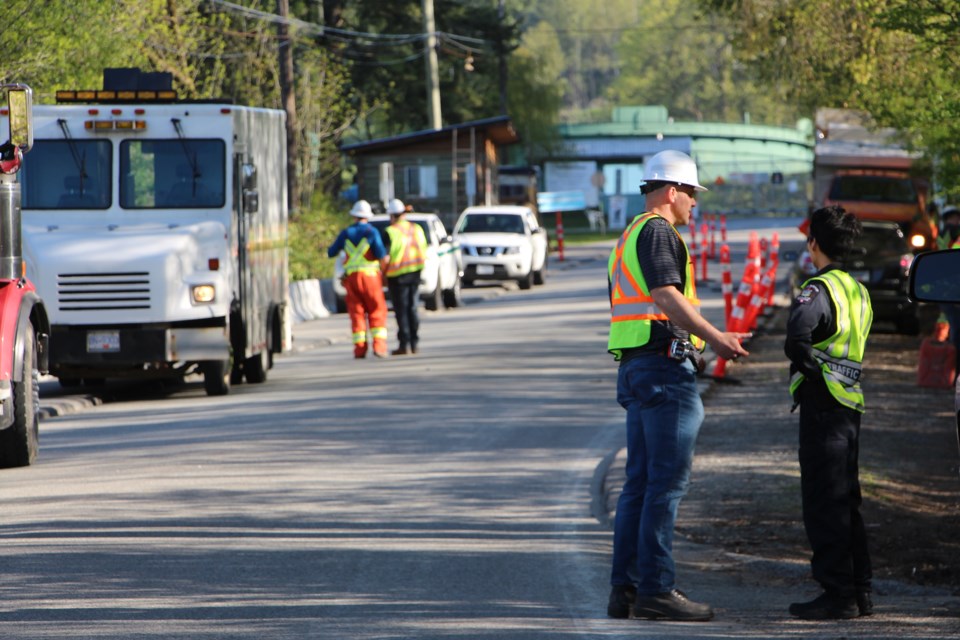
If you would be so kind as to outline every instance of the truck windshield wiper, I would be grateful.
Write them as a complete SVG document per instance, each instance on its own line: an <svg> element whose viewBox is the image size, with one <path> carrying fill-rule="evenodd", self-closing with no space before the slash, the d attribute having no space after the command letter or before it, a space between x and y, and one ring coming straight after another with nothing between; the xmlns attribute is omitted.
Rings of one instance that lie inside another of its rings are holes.
<svg viewBox="0 0 960 640"><path fill-rule="evenodd" d="M191 195L196 198L198 180L201 176L196 155L194 152L192 155L186 138L182 130L180 118L172 118L171 121L175 129L182 146L184 154L190 167L192 175L192 186Z"/></svg>
<svg viewBox="0 0 960 640"><path fill-rule="evenodd" d="M84 180L88 175L85 170L85 150L81 152L71 135L65 119L58 119L57 123L60 127L66 140L77 169L79 173L79 194L84 196Z"/></svg>

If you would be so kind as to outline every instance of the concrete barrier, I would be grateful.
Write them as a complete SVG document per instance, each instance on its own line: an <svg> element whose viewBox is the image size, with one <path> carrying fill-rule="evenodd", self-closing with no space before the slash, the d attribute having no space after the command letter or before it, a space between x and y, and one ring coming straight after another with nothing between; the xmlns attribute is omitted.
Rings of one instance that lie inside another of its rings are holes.
<svg viewBox="0 0 960 640"><path fill-rule="evenodd" d="M335 300L331 280L310 279L306 280L291 282L289 286L290 299L294 322L296 323L328 317L335 308Z"/></svg>

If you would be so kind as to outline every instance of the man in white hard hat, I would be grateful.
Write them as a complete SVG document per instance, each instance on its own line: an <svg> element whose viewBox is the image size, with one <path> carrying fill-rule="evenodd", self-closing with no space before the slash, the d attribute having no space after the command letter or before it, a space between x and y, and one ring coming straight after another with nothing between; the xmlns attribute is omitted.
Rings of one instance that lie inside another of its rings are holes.
<svg viewBox="0 0 960 640"><path fill-rule="evenodd" d="M395 355L404 355L418 352L419 332L418 298L421 273L424 268L427 250L427 244L424 232L420 225L406 220L406 207L401 200L394 198L387 204L387 212L391 217L391 224L387 229L389 241L389 258L386 269L389 290L398 327L399 347L391 353Z"/></svg>
<svg viewBox="0 0 960 640"><path fill-rule="evenodd" d="M383 290L383 271L386 265L387 253L379 232L367 222L373 211L366 200L358 200L349 213L357 221L342 231L328 250L328 257L334 257L344 250L344 286L346 290L346 305L351 323L355 358L365 358L368 350L367 339L368 319L375 357L384 357L388 355L386 322L387 318L387 308Z"/></svg>
<svg viewBox="0 0 960 640"><path fill-rule="evenodd" d="M676 588L672 541L678 506L687 489L695 442L705 414L695 379L703 360L699 355L706 341L718 356L729 360L748 355L739 342L750 334L721 332L700 315L692 260L683 239L675 227L689 224L698 192L707 191L699 182L695 162L680 151L662 151L646 161L641 191L646 197L646 212L636 217L622 235L608 262L611 320L608 349L619 363L617 400L626 409L627 450L626 479L616 509L610 597L607 610L610 617L704 622L714 616L710 606L692 601Z"/></svg>

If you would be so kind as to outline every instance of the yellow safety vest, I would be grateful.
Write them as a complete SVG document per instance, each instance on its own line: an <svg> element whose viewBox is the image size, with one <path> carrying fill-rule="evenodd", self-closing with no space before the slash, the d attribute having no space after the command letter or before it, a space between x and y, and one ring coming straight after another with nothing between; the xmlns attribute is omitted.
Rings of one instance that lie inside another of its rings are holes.
<svg viewBox="0 0 960 640"><path fill-rule="evenodd" d="M619 362L623 349L639 347L649 343L652 320L668 321L669 317L655 304L642 273L637 255L637 243L642 226L659 214L648 212L637 217L621 236L608 261L608 274L611 290L611 323L607 349ZM686 270L684 298L699 311L700 303L696 293L694 266L688 249L681 235L671 226L678 237L685 254ZM701 351L705 344L703 340L691 334L690 340Z"/></svg>
<svg viewBox="0 0 960 640"><path fill-rule="evenodd" d="M390 258L387 273L387 277L395 277L423 269L425 264L427 245L423 229L417 224L403 219L387 227L387 232L390 239Z"/></svg>
<svg viewBox="0 0 960 640"><path fill-rule="evenodd" d="M867 339L872 325L873 313L869 295L865 287L844 271L834 269L806 281L803 287L814 281L821 282L827 289L836 309L836 331L829 337L813 345L813 354L820 364L827 387L833 397L842 405L863 413L865 408L860 382L863 356ZM798 371L791 376L789 393L794 394L804 379L804 375Z"/></svg>
<svg viewBox="0 0 960 640"><path fill-rule="evenodd" d="M373 274L379 270L379 261L366 259L366 254L370 247L369 242L365 237L359 243L355 245L350 240L346 240L344 248L345 256L343 261L344 271L347 275L358 272Z"/></svg>

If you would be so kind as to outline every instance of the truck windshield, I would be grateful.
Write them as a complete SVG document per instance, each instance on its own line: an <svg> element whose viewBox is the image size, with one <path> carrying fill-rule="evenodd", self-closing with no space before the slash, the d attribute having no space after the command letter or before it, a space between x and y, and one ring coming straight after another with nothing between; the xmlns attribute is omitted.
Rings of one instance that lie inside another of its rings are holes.
<svg viewBox="0 0 960 640"><path fill-rule="evenodd" d="M841 175L834 179L829 196L830 200L851 200L908 204L915 204L919 201L911 179L888 176L854 175Z"/></svg>
<svg viewBox="0 0 960 640"><path fill-rule="evenodd" d="M120 203L123 208L136 209L169 208L220 208L226 203L225 170L225 143L218 139L207 139L143 140L123 140L120 145Z"/></svg>
<svg viewBox="0 0 960 640"><path fill-rule="evenodd" d="M37 140L30 152L30 159L24 166L20 174L22 195L22 208L27 209L82 209L105 209L110 206L112 149L109 140L60 140L45 139Z"/></svg>

